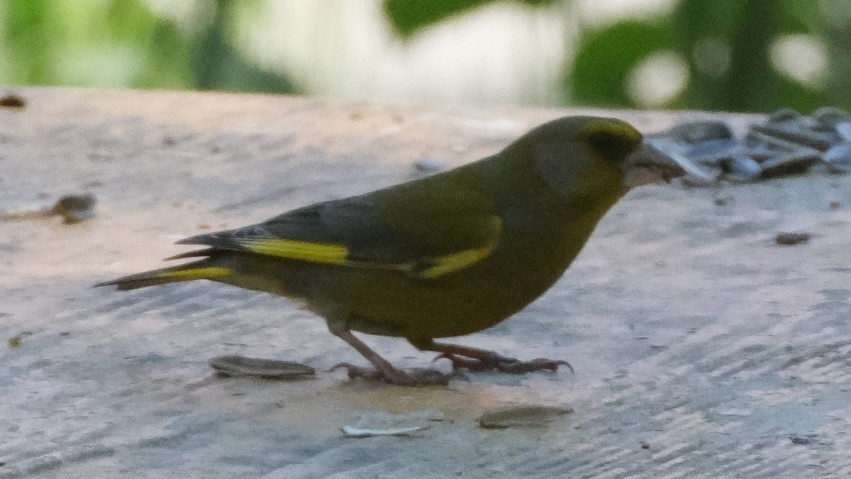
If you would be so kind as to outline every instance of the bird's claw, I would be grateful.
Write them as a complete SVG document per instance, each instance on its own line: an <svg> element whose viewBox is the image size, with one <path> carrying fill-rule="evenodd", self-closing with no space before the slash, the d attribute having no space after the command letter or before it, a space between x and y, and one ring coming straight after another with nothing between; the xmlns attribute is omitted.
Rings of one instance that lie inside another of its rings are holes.
<svg viewBox="0 0 851 479"><path fill-rule="evenodd" d="M346 362L342 362L336 364L329 369L328 372L332 372L341 369L346 369L349 379L361 378L370 381L377 381L385 379L376 369L360 367Z"/></svg>

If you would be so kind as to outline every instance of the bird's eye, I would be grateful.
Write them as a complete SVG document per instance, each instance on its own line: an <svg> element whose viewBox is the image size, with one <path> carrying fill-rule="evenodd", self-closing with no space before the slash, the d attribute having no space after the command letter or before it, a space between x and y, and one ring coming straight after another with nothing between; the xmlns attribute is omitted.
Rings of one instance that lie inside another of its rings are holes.
<svg viewBox="0 0 851 479"><path fill-rule="evenodd" d="M641 134L625 123L611 121L613 122L601 122L590 127L584 131L583 139L597 150L604 153L606 157L611 158L616 160L620 160L637 146L641 140Z"/></svg>
<svg viewBox="0 0 851 479"><path fill-rule="evenodd" d="M624 138L609 130L605 129L597 129L590 133L586 138L588 142L600 147L604 147L622 142Z"/></svg>

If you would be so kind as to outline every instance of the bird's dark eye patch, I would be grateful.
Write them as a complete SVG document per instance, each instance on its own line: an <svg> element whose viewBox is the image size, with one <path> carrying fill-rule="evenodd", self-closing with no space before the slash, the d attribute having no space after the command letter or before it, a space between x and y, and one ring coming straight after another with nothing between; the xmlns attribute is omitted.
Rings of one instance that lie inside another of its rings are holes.
<svg viewBox="0 0 851 479"><path fill-rule="evenodd" d="M582 139L602 153L606 153L606 156L618 160L622 160L624 156L630 153L640 143L642 138L640 133L629 125L623 122L616 120L599 119L595 121L591 121L582 128L581 135Z"/></svg>

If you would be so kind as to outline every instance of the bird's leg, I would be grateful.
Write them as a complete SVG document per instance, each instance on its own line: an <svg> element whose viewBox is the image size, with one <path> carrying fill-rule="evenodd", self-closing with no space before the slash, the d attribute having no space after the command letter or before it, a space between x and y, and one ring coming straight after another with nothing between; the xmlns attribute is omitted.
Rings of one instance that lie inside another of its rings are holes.
<svg viewBox="0 0 851 479"><path fill-rule="evenodd" d="M478 371L495 370L512 374L523 374L531 372L544 370L554 372L562 365L567 367L573 373L573 368L567 361L539 358L528 361L521 361L517 359L502 356L494 352L477 348L451 344L438 343L431 340L409 340L414 346L423 351L432 351L441 353L440 357L444 357L452 361L454 369L466 369L470 371Z"/></svg>
<svg viewBox="0 0 851 479"><path fill-rule="evenodd" d="M374 370L353 365L349 363L339 363L330 369L334 370L340 368L345 368L350 378L363 378L369 380L382 380L395 385L412 386L441 385L447 385L451 379L458 377L458 374L447 374L435 369L416 369L405 371L395 367L355 336L347 329L333 326L329 320L329 328L332 333L346 342L354 348L370 362L375 368Z"/></svg>

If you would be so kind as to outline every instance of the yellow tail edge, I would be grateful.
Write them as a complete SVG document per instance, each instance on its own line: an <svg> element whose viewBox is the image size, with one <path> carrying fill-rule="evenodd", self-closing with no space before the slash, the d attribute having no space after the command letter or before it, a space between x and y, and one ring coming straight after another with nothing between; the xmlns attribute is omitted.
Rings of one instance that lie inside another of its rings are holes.
<svg viewBox="0 0 851 479"><path fill-rule="evenodd" d="M94 287L110 286L115 285L120 290L128 290L176 282L188 281L202 279L214 279L224 277L231 274L232 270L228 268L219 266L209 266L188 264L180 266L155 270L127 276L114 280L98 283Z"/></svg>

